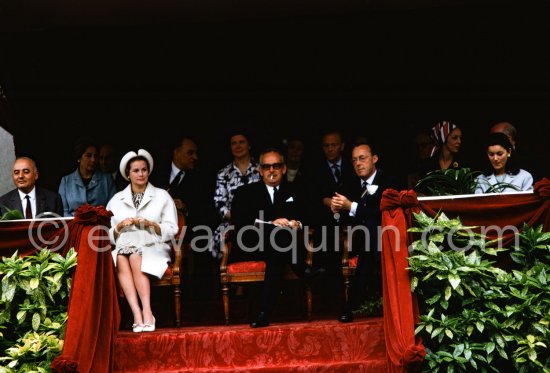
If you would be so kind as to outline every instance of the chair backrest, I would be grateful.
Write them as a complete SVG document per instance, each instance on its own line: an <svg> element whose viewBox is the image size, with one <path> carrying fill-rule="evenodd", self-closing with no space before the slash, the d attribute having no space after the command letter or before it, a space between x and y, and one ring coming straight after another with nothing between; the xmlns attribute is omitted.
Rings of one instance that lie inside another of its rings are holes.
<svg viewBox="0 0 550 373"><path fill-rule="evenodd" d="M178 215L177 213L178 221L178 230L176 234L173 242L172 249L173 254L178 251L180 251L181 252L183 244L183 238L185 238L181 235L185 234L185 232L184 228L186 225L186 220L184 214L180 211L178 209Z"/></svg>
<svg viewBox="0 0 550 373"><path fill-rule="evenodd" d="M180 287L181 281L181 275L182 259L184 254L184 250L182 250L183 242L183 237L179 237L184 233L184 229L186 222L184 215L178 210L178 231L171 246L172 263L171 263L161 279L151 279L151 286L171 286L172 290L174 306L175 321L175 325L179 327L181 322L181 291Z"/></svg>

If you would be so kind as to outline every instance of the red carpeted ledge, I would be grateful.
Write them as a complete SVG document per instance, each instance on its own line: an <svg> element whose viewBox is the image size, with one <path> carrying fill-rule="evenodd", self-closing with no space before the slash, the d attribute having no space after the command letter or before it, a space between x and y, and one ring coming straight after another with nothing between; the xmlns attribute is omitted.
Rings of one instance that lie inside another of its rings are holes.
<svg viewBox="0 0 550 373"><path fill-rule="evenodd" d="M117 339L115 349L115 372L160 372L233 371L237 369L241 371L268 372L382 372L386 371L386 355L383 331L383 319L378 318L361 320L348 324L342 324L334 320L317 321L310 323L276 323L266 328L252 329L247 325L181 328L177 329L160 329L152 333L135 334L130 332L121 332Z"/></svg>

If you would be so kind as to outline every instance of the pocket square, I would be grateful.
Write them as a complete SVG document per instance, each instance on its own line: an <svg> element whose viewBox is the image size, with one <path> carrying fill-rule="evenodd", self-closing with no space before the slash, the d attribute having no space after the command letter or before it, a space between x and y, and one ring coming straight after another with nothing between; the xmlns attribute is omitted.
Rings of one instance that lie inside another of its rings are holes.
<svg viewBox="0 0 550 373"><path fill-rule="evenodd" d="M293 200L294 202L293 197L290 197L284 202L293 202Z"/></svg>
<svg viewBox="0 0 550 373"><path fill-rule="evenodd" d="M367 185L367 190L369 195L374 195L378 188L378 185L370 184L372 185Z"/></svg>

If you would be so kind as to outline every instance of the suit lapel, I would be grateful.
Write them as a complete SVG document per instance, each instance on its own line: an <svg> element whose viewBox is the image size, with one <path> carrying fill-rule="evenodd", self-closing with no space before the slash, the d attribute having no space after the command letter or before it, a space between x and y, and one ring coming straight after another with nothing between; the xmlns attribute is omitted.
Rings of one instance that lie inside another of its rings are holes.
<svg viewBox="0 0 550 373"><path fill-rule="evenodd" d="M135 208L133 204L132 198L131 185L128 185L124 190L122 196L120 197L122 202L131 207L131 208Z"/></svg>
<svg viewBox="0 0 550 373"><path fill-rule="evenodd" d="M142 200L138 207L138 211L142 209L153 199L155 194L153 188L151 188L151 184L148 184L144 193L143 199Z"/></svg>
<svg viewBox="0 0 550 373"><path fill-rule="evenodd" d="M289 199L289 191L281 182L281 185L279 185L279 189L277 203L282 205L286 203L287 199Z"/></svg>
<svg viewBox="0 0 550 373"><path fill-rule="evenodd" d="M9 199L9 203L5 206L11 210L18 210L23 213L23 209L22 202L20 198L19 193L17 189L15 189L11 194Z"/></svg>
<svg viewBox="0 0 550 373"><path fill-rule="evenodd" d="M35 193L36 197L36 215L43 213L46 209L46 204L45 197L37 188Z"/></svg>
<svg viewBox="0 0 550 373"><path fill-rule="evenodd" d="M266 206L266 209L271 209L273 204L271 200L271 197L266 184L262 182L262 187L260 190L261 195L264 202L264 206Z"/></svg>

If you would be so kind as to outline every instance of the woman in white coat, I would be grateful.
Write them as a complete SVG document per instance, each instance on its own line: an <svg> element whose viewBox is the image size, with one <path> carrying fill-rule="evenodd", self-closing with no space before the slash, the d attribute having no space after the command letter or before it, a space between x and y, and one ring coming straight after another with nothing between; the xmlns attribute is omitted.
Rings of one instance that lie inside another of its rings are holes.
<svg viewBox="0 0 550 373"><path fill-rule="evenodd" d="M150 302L150 286L149 275L161 278L167 268L170 257L170 246L168 242L173 240L178 230L177 215L176 207L170 195L164 190L155 187L148 182L150 174L153 168L153 160L151 156L146 150L141 149L137 152L128 152L122 159L120 163L120 171L123 177L131 183L126 188L114 195L107 205L107 209L114 213L111 219L110 240L116 246L112 252L120 283L133 314L134 320L132 327L134 332L155 331L155 319L152 313ZM138 295L141 302L141 309L138 299Z"/></svg>

